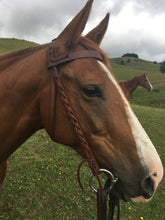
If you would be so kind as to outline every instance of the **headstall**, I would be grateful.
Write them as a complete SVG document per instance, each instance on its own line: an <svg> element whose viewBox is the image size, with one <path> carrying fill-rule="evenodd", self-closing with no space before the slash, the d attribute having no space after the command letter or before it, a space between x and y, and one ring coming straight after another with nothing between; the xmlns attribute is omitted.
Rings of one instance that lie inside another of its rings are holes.
<svg viewBox="0 0 165 220"><path fill-rule="evenodd" d="M65 90L62 85L60 79L59 73L57 69L59 65L79 59L87 58L91 58L103 61L102 54L95 50L84 50L67 53L63 55L55 57L54 54L54 42L50 42L48 50L48 68L50 72L52 80L51 81L50 107L49 130L51 138L55 141L55 109L56 91L57 88L61 96L61 99L68 117L72 124L76 134L81 144L86 159L81 162L78 168L78 172L77 173L79 185L83 189L80 179L80 175L79 174L81 165L85 162L88 162L89 166L92 171L90 178L90 185L93 190L97 193L98 215L98 220L106 220L106 198L107 194L111 189L113 184L118 180L112 174L111 172L104 169L100 169L95 159L93 154L90 149L82 130L74 113L66 95ZM99 176L101 172L107 173L110 177L111 183L105 191L103 188ZM99 184L99 188L97 191L92 185L92 180L93 174L97 179Z"/></svg>

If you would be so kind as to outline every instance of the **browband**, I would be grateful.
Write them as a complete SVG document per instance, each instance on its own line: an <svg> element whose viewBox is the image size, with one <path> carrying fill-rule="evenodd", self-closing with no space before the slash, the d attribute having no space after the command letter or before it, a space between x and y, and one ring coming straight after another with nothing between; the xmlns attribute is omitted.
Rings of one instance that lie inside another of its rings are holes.
<svg viewBox="0 0 165 220"><path fill-rule="evenodd" d="M101 53L100 53L96 50L84 50L72 52L70 52L66 54L60 56L54 57L54 47L53 42L49 44L48 55L48 68L51 68L61 64L64 63L77 59L88 58L93 58L98 60L103 61L103 57L102 57Z"/></svg>

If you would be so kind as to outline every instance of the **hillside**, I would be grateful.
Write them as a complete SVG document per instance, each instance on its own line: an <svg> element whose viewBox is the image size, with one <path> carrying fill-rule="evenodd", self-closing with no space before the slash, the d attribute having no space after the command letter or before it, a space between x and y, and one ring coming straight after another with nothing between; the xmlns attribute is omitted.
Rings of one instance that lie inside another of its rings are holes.
<svg viewBox="0 0 165 220"><path fill-rule="evenodd" d="M135 76L140 75L146 73L153 87L153 90L149 92L145 89L139 86L134 92L131 98L130 103L146 106L154 107L159 108L165 108L165 74L160 73L160 63L156 63L156 65L154 62L146 61L141 59L129 58L131 60L127 63L128 57L121 58L116 58L110 59L111 68L110 66L110 68L113 74L116 76L117 80L122 81L130 79L134 77ZM121 65L121 60L123 60L125 65Z"/></svg>
<svg viewBox="0 0 165 220"><path fill-rule="evenodd" d="M88 165L83 165L81 172L82 182L85 190L83 193L79 188L76 177L76 169L81 159L73 150L65 146L52 142L44 130L41 130L28 139L9 159L7 177L2 187L0 206L1 204L0 216L2 220L11 219L71 219L92 220L96 219L96 205L95 196L88 185L88 181L90 172ZM135 220L142 219L141 216L146 220L164 220L165 212L164 205L165 185L163 179L153 199L148 203L127 203L121 202L121 219L126 220L130 219ZM165 122L164 117L165 113L165 109L159 109L133 105L133 109L156 147L158 152L161 157L163 164L165 163L165 153L164 144L165 136L164 132ZM78 214L77 211L77 207L80 207Z"/></svg>
<svg viewBox="0 0 165 220"><path fill-rule="evenodd" d="M0 38L0 54L1 54L11 51L22 49L33 46L37 45L36 43L27 41L26 40L22 40L13 38L9 39L11 38Z"/></svg>
<svg viewBox="0 0 165 220"><path fill-rule="evenodd" d="M113 72L116 76L118 80L125 80L129 79L135 75L137 74L139 75L147 72L148 73L160 73L160 63L155 63L153 62L140 59L124 57L120 58L119 56L119 58L115 58L109 59L110 61L111 67ZM124 64L123 66L121 63L122 61ZM129 63L128 61L129 58Z"/></svg>
<svg viewBox="0 0 165 220"><path fill-rule="evenodd" d="M111 66L111 70L119 81L122 80L126 80L130 79L135 76L140 74L147 73L149 79L154 88L153 91L149 92L143 88L142 87L138 87L133 94L133 95L130 101L132 104L136 104L146 106L161 108L165 108L165 74L161 74L160 71L160 63L156 63L144 60L131 57L120 57L122 58L117 58L109 59L110 61ZM11 51L25 48L37 45L36 43L12 38L13 39L4 38L0 38L0 54L2 54ZM125 65L121 65L122 62Z"/></svg>
<svg viewBox="0 0 165 220"><path fill-rule="evenodd" d="M88 182L90 173L89 166L84 164L81 170L81 180L85 190L83 193L78 186L76 177L77 173L77 167L81 160L77 153L70 148L53 142L48 136L45 129L37 132L22 145L8 160L8 170L7 175L0 192L1 197L0 202L0 220L13 219L72 219L91 220L96 219L96 207L95 194L91 192ZM151 139L157 150L161 158L163 164L165 164L165 134L164 130L165 126L165 74L161 74L159 70L161 64L155 64L151 62L140 59L130 58L129 63L127 58L115 58L110 60L111 66L111 70L118 80L127 80L137 75L147 73L148 77L154 88L150 93L143 88L138 87L135 91L130 101L133 109L139 120ZM153 199L148 203L127 203L121 202L121 219L126 220L130 219L133 220L141 219L148 220L165 220L164 198L165 194L165 179L163 179ZM0 39L0 54L14 50L25 48L31 46L37 45L31 42L15 39ZM124 60L124 65L121 65L121 60Z"/></svg>

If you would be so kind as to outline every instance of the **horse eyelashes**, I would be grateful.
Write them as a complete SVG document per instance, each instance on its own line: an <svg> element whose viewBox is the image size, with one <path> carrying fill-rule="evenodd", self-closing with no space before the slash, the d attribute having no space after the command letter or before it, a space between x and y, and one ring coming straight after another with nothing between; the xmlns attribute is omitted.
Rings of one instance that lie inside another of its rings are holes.
<svg viewBox="0 0 165 220"><path fill-rule="evenodd" d="M102 90L96 85L89 85L82 87L82 90L84 94L88 97L102 97Z"/></svg>

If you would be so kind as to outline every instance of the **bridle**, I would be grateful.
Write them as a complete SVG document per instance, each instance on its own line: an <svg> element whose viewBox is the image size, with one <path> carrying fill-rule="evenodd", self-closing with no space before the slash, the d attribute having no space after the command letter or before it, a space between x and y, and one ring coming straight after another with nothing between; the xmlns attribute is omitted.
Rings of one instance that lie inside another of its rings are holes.
<svg viewBox="0 0 165 220"><path fill-rule="evenodd" d="M113 186L117 180L110 171L104 169L100 169L95 159L93 154L90 149L82 130L74 113L66 95L65 90L62 85L60 79L57 67L60 65L77 59L90 58L96 59L100 61L104 61L103 60L102 54L95 50L84 50L72 52L60 56L54 57L54 42L50 42L48 50L48 68L50 72L51 78L51 83L50 106L49 129L51 138L55 141L55 109L56 91L56 87L61 96L61 99L68 117L72 124L76 134L81 144L86 159L82 161L79 165L77 174L80 187L83 189L80 179L80 167L84 162L88 162L89 166L92 171L90 178L90 185L93 190L97 193L98 215L98 220L106 220L106 197L108 192L110 192ZM99 176L100 172L104 172L110 175L111 182L105 190L103 188ZM99 190L94 189L92 186L92 180L93 174L97 178L99 185ZM113 220L113 215L112 218Z"/></svg>

